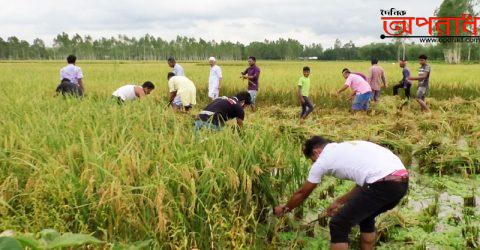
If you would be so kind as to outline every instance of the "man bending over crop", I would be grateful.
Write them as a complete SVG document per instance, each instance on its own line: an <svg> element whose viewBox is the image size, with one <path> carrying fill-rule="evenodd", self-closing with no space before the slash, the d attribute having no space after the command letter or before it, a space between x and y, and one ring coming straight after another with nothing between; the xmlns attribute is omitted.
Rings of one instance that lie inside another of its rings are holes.
<svg viewBox="0 0 480 250"><path fill-rule="evenodd" d="M182 106L186 110L184 111L189 111L193 105L196 105L196 88L194 84L191 80L184 76L176 76L174 73L170 72L167 76L168 81L168 85L170 93L169 104L173 102L177 96L181 103L181 106L173 105L174 109L181 109Z"/></svg>
<svg viewBox="0 0 480 250"><path fill-rule="evenodd" d="M355 73L351 73L349 69L346 68L342 70L342 74L346 81L343 87L337 91L337 95L344 91L350 87L353 91L349 98L351 101L353 98L352 109L354 111L367 111L369 107L369 102L372 96L372 90L368 82L360 75Z"/></svg>
<svg viewBox="0 0 480 250"><path fill-rule="evenodd" d="M195 123L195 129L199 130L204 127L214 130L220 130L224 125L226 121L231 119L236 118L237 124L240 128L243 127L244 115L245 117L244 108L251 104L251 97L248 92L244 91L239 93L233 97L219 97L214 100L206 107L200 112Z"/></svg>
<svg viewBox="0 0 480 250"><path fill-rule="evenodd" d="M112 94L113 97L117 99L119 103L122 103L126 101L131 101L136 100L150 94L154 89L155 87L153 83L149 81L144 82L142 86L132 85L126 85L119 88L115 91Z"/></svg>
<svg viewBox="0 0 480 250"><path fill-rule="evenodd" d="M389 150L374 143L363 141L348 141L340 143L335 143L319 136L314 136L305 142L303 149L304 155L312 160L313 164L307 180L299 190L295 192L286 205L277 206L274 210L276 216L281 217L303 203L321 181L323 175L333 175L339 178L352 180L357 184L352 190L335 200L327 209L327 214L332 217L330 221L331 249L348 249L348 236L352 227L359 224L361 233L361 249L373 249L376 241L375 228L375 219L378 215L395 207L405 195L408 189L408 173L400 159Z"/></svg>

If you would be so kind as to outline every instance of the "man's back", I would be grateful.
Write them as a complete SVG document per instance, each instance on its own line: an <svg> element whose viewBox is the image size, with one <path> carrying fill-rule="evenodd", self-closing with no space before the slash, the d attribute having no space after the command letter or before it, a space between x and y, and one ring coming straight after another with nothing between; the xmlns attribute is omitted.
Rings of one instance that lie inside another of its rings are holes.
<svg viewBox="0 0 480 250"><path fill-rule="evenodd" d="M177 63L176 63L173 68L172 71L176 76L185 76L184 70L182 66Z"/></svg>
<svg viewBox="0 0 480 250"><path fill-rule="evenodd" d="M371 88L368 82L361 76L357 74L351 73L348 77L345 83L345 85L346 85L352 88L356 93L357 94L363 94L368 92L371 91Z"/></svg>
<svg viewBox="0 0 480 250"><path fill-rule="evenodd" d="M112 94L112 95L120 98L124 101L134 100L138 98L135 93L135 89L136 85L126 85L119 88L115 91Z"/></svg>
<svg viewBox="0 0 480 250"><path fill-rule="evenodd" d="M216 99L203 109L199 116L201 120L206 121L210 121L216 125L223 125L224 122L235 117L244 120L244 111L240 104L233 98L221 97Z"/></svg>
<svg viewBox="0 0 480 250"><path fill-rule="evenodd" d="M370 69L370 75L368 79L368 81L373 91L374 90L380 90L380 84L383 83L384 79L384 71L382 67L378 65L372 65Z"/></svg>
<svg viewBox="0 0 480 250"><path fill-rule="evenodd" d="M194 84L191 80L184 76L175 76L171 77L168 83L170 90L170 92L172 92L176 91L180 92L185 89L191 89L191 88L195 89L195 85Z"/></svg>
<svg viewBox="0 0 480 250"><path fill-rule="evenodd" d="M81 68L72 64L68 64L67 66L63 67L60 71L60 78L61 80L65 79L65 78L70 80L71 83L77 84L79 83L79 79L81 79L83 78L83 74Z"/></svg>
<svg viewBox="0 0 480 250"><path fill-rule="evenodd" d="M326 145L319 157L312 167L312 172L314 168L318 176L325 174L330 174L341 178L353 180L358 184L362 186L365 182L372 183L385 176L397 170L405 169L404 165L398 157L389 150L383 147L373 143L365 141L349 141L340 143L331 143Z"/></svg>

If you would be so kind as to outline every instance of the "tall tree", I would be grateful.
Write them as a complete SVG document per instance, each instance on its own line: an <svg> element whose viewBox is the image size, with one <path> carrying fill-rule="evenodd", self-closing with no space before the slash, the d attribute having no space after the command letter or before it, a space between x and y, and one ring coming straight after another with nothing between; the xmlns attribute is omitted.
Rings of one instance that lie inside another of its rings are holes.
<svg viewBox="0 0 480 250"><path fill-rule="evenodd" d="M440 6L436 11L435 15L438 17L460 17L463 15L472 15L473 18L475 18L474 6L477 4L474 0L444 0ZM462 43L458 42L452 42L440 40L441 45L443 46L444 50L445 61L448 63L459 63L461 60L461 55ZM454 20L449 21L447 25L439 25L441 31L435 34L439 35L445 35L449 36L462 35L468 35L468 33L464 32L462 28L466 21L462 19L463 20L458 21L458 30L455 29L457 24ZM448 25L450 28L449 30L447 29Z"/></svg>

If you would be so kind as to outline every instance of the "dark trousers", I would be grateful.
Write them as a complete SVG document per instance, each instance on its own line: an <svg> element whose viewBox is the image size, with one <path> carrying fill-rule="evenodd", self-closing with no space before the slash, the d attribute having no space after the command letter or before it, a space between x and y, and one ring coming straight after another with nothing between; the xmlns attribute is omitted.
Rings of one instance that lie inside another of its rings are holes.
<svg viewBox="0 0 480 250"><path fill-rule="evenodd" d="M314 108L312 103L308 97L304 96L303 95L304 101L305 102L300 105L302 106L301 117L303 118L307 116L312 112Z"/></svg>
<svg viewBox="0 0 480 250"><path fill-rule="evenodd" d="M125 103L125 101L123 101L120 97L116 96L115 96L112 95L111 99L115 101L120 105L121 105Z"/></svg>
<svg viewBox="0 0 480 250"><path fill-rule="evenodd" d="M354 225L359 225L361 233L370 233L375 232L375 219L378 215L395 207L405 195L408 189L408 181L404 182L386 181L382 181L371 184L367 184L364 186L348 200L346 204L331 218L330 225L331 243L348 243L348 235Z"/></svg>
<svg viewBox="0 0 480 250"><path fill-rule="evenodd" d="M407 84L405 87L403 83L399 83L399 84L393 86L393 95L398 95L398 89L403 88L405 92L405 97L408 99L410 99L411 95L410 94L411 84Z"/></svg>
<svg viewBox="0 0 480 250"><path fill-rule="evenodd" d="M57 86L56 91L57 92L61 93L64 96L69 96L82 97L83 95L83 91L79 85L77 84L72 83L69 81L63 81Z"/></svg>

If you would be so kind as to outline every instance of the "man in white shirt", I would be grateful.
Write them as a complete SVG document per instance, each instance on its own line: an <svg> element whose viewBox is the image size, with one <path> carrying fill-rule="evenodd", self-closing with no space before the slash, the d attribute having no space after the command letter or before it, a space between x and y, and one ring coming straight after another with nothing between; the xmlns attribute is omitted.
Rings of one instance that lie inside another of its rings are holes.
<svg viewBox="0 0 480 250"><path fill-rule="evenodd" d="M215 57L210 57L209 59L209 63L211 67L210 69L209 82L208 93L208 97L212 100L213 100L219 97L219 93L222 79L222 72L221 68L217 65L216 66L216 61Z"/></svg>
<svg viewBox="0 0 480 250"><path fill-rule="evenodd" d="M408 189L408 173L400 159L388 149L373 143L364 141L350 141L339 143L334 143L320 136L315 136L305 142L303 153L314 162L310 170L308 178L303 187L296 191L286 205L277 206L273 212L279 217L299 206L311 193L320 182L323 175L333 175L339 178L352 180L357 184L351 191L335 200L327 210L327 214L332 217L330 221L331 249L348 249L348 235L352 227L359 224L361 233L361 249L373 249L375 244L375 217L382 213L395 207L405 195Z"/></svg>
<svg viewBox="0 0 480 250"><path fill-rule="evenodd" d="M184 70L182 66L175 62L177 61L172 57L169 57L167 60L167 62L170 68L172 68L172 72L177 76L185 76Z"/></svg>
<svg viewBox="0 0 480 250"><path fill-rule="evenodd" d="M77 57L73 55L69 55L67 58L68 65L64 67L60 70L60 78L61 82L58 86L56 91L59 93L61 92L64 95L68 94L72 94L78 96L82 96L84 92L83 73L80 67L75 65Z"/></svg>
<svg viewBox="0 0 480 250"><path fill-rule="evenodd" d="M154 84L150 81L146 81L146 82L141 85L143 86L132 85L134 84L126 85L122 86L112 93L112 96L117 99L118 103L122 103L126 101L131 101L139 99L145 97L145 96L150 94L155 88Z"/></svg>

